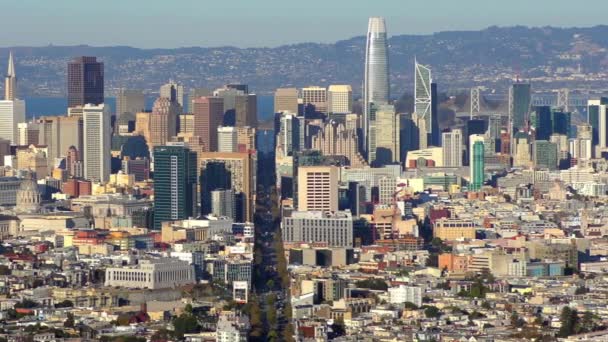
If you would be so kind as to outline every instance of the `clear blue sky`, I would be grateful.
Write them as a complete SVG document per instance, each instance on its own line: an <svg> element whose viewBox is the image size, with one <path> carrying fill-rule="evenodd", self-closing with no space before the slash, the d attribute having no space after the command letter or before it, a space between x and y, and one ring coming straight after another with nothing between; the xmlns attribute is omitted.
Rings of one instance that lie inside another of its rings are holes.
<svg viewBox="0 0 608 342"><path fill-rule="evenodd" d="M1 0L2 16L0 23L0 46L24 46L88 44L97 46L126 45L141 47L164 47L233 45L242 47L269 46L298 42L330 42L365 34L368 16L385 16L389 35L430 33L445 30L479 29L494 25L507 26L518 24L532 26L592 26L605 23L608 10L608 0L355 0L100 0Z"/></svg>

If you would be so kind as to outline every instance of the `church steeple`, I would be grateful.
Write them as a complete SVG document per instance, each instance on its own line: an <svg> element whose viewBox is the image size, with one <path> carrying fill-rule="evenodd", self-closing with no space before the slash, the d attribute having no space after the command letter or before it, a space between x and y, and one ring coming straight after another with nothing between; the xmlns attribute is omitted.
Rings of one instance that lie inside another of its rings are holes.
<svg viewBox="0 0 608 342"><path fill-rule="evenodd" d="M9 52L8 66L7 73L5 79L5 100L14 101L17 97L17 81L15 68L13 56L12 51Z"/></svg>

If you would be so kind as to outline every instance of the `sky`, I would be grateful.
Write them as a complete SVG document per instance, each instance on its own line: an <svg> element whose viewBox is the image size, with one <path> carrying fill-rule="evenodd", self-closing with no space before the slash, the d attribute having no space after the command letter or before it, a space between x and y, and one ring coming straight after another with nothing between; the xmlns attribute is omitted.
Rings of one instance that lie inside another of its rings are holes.
<svg viewBox="0 0 608 342"><path fill-rule="evenodd" d="M424 34L449 30L477 30L492 26L510 26L517 25L538 26L587 27L604 23L608 5L608 0L354 0L101 0L0 0L3 14L0 23L0 47L86 44L96 46L125 45L144 48L170 48L190 46L216 46L261 47L303 42L332 42L366 34L368 16L382 16L386 18L388 35L409 34Z"/></svg>

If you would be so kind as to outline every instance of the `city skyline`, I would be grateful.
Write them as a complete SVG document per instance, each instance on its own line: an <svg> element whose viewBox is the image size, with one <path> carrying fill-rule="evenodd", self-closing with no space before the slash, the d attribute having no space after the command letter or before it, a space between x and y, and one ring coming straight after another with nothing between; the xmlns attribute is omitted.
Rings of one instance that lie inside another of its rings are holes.
<svg viewBox="0 0 608 342"><path fill-rule="evenodd" d="M4 46L30 46L91 44L95 46L124 45L147 48L168 48L192 46L236 46L240 47L267 46L271 47L296 42L329 42L361 35L359 27L371 16L383 16L390 23L392 35L407 34L426 34L443 31L458 30L477 30L492 26L545 26L555 24L554 17L560 17L560 27L587 26L591 23L603 23L602 9L608 9L608 4L600 0L587 1L585 6L572 7L565 1L538 1L532 4L524 0L517 0L506 3L499 3L470 0L465 3L440 0L435 5L436 11L429 11L426 3L405 3L393 0L388 0L372 3L352 3L340 0L329 3L313 0L305 3L284 5L276 0L272 0L261 3L242 3L236 12L225 3L205 3L189 0L180 2L180 6L159 2L152 4L138 0L124 3L112 0L96 9L97 15L106 19L97 23L87 20L88 10L86 4L73 0L62 1L49 6L47 2L37 0L3 3L3 10L12 13L0 25L0 39ZM38 17L37 21L26 20L31 25L17 35L2 27L17 27L31 16ZM155 27L146 24L162 18L172 24ZM320 6L324 8L323 13L307 10ZM236 18L240 25L224 25ZM538 17L534 9L543 11L546 15ZM248 35L242 35L242 27L248 27ZM60 24L68 17L70 26ZM316 25L309 25L311 18L315 20ZM72 30L73 25L78 25L80 30ZM303 25L307 26L307 30L298 30ZM42 9L45 17L36 13ZM57 25L48 25L53 21L61 23ZM530 10L522 12L522 6ZM596 9L589 13L588 8Z"/></svg>

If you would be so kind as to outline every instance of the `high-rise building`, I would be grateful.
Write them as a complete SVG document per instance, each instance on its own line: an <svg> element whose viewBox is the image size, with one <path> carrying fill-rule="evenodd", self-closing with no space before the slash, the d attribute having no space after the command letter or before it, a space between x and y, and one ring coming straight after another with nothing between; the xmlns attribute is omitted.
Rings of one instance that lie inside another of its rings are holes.
<svg viewBox="0 0 608 342"><path fill-rule="evenodd" d="M17 80L14 62L12 51L9 54L7 73L5 77L5 95L4 100L8 101L12 101L17 99L18 97Z"/></svg>
<svg viewBox="0 0 608 342"><path fill-rule="evenodd" d="M311 112L327 113L328 107L328 98L327 89L323 87L313 86L302 88L302 100L306 113Z"/></svg>
<svg viewBox="0 0 608 342"><path fill-rule="evenodd" d="M509 89L509 119L510 125L509 130L512 137L519 131L526 131L528 127L529 115L531 104L531 85L528 83L519 83L519 82L512 85Z"/></svg>
<svg viewBox="0 0 608 342"><path fill-rule="evenodd" d="M432 130L433 126L432 95L432 79L430 67L420 64L415 59L415 74L414 93L415 97L414 102L414 111L420 118L424 120L427 134L427 140L432 146L433 144L432 138L433 134Z"/></svg>
<svg viewBox="0 0 608 342"><path fill-rule="evenodd" d="M159 96L170 99L171 101L176 102L184 109L184 86L177 83L171 80L169 83L165 84L160 87Z"/></svg>
<svg viewBox="0 0 608 342"><path fill-rule="evenodd" d="M34 145L39 145L39 124L35 122L22 122L18 124L18 134L17 145L25 146Z"/></svg>
<svg viewBox="0 0 608 342"><path fill-rule="evenodd" d="M103 62L98 62L96 57L78 57L68 63L68 75L67 79L68 101L68 107L84 106L86 104L99 105L104 102L104 66Z"/></svg>
<svg viewBox="0 0 608 342"><path fill-rule="evenodd" d="M358 151L358 138L356 129L347 129L344 124L333 121L330 121L323 126L322 130L312 137L312 149L319 151L326 156L345 156L348 160L350 166L357 167L366 165L365 161L360 155Z"/></svg>
<svg viewBox="0 0 608 342"><path fill-rule="evenodd" d="M78 116L42 116L36 120L39 134L38 138L39 144L47 146L47 156L49 164L49 168L53 168L58 158L62 158L68 150L70 146L75 146L80 152L84 151L84 132L83 115ZM81 108L83 112L85 108Z"/></svg>
<svg viewBox="0 0 608 342"><path fill-rule="evenodd" d="M558 164L557 145L551 142L543 140L538 140L534 142L533 149L533 156L534 164L536 168L545 168L550 170L554 170L557 168Z"/></svg>
<svg viewBox="0 0 608 342"><path fill-rule="evenodd" d="M293 114L287 113L280 114L280 119L276 145L277 151L280 155L286 156L293 155L294 152L304 148L301 144L300 135L301 131L300 127L302 122L298 117Z"/></svg>
<svg viewBox="0 0 608 342"><path fill-rule="evenodd" d="M130 113L134 115L145 110L145 98L143 92L140 90L134 90L121 88L118 92L116 99L116 116L119 117L125 113Z"/></svg>
<svg viewBox="0 0 608 342"><path fill-rule="evenodd" d="M352 113L352 87L349 85L330 85L327 91L328 113Z"/></svg>
<svg viewBox="0 0 608 342"><path fill-rule="evenodd" d="M246 126L244 127L236 127L237 135L237 148L236 152L245 152L257 149L256 148L256 129L251 127Z"/></svg>
<svg viewBox="0 0 608 342"><path fill-rule="evenodd" d="M283 241L288 242L307 242L312 243L319 242L326 243L331 247L352 247L353 241L353 219L350 211L337 211L333 212L311 211L300 211L290 212L283 216L281 224Z"/></svg>
<svg viewBox="0 0 608 342"><path fill-rule="evenodd" d="M219 97L201 97L193 100L194 130L194 134L201 137L206 147L207 151L217 151L218 147L217 136L217 129L222 124L222 120L224 113L224 99Z"/></svg>
<svg viewBox="0 0 608 342"><path fill-rule="evenodd" d="M290 112L296 114L298 113L298 90L295 88L277 88L274 94L274 113L286 112Z"/></svg>
<svg viewBox="0 0 608 342"><path fill-rule="evenodd" d="M253 94L245 94L236 96L235 101L235 117L233 126L240 127L257 127L257 95Z"/></svg>
<svg viewBox="0 0 608 342"><path fill-rule="evenodd" d="M92 181L105 183L109 180L111 169L111 142L110 113L108 108L104 104L96 105L87 104L83 108L84 152L84 178Z"/></svg>
<svg viewBox="0 0 608 342"><path fill-rule="evenodd" d="M537 140L548 140L553 132L552 115L550 106L536 106L532 114L534 118L535 136Z"/></svg>
<svg viewBox="0 0 608 342"><path fill-rule="evenodd" d="M256 182L256 166L257 162L255 153L217 152L203 152L199 156L201 175L201 200L202 214L206 214L210 212L210 205L211 191L219 189L229 189L233 190L236 197L235 214L235 220L240 222L245 221L251 222L253 218L253 205L255 200Z"/></svg>
<svg viewBox="0 0 608 342"><path fill-rule="evenodd" d="M8 100L0 101L0 122L3 122L0 126L0 138L8 140L14 145L18 143L18 123L25 122L25 101L16 99L17 100Z"/></svg>
<svg viewBox="0 0 608 342"><path fill-rule="evenodd" d="M238 152L237 149L238 148L237 143L238 143L237 136L237 130L235 127L225 126L227 127L220 126L217 128L218 142L218 152Z"/></svg>
<svg viewBox="0 0 608 342"><path fill-rule="evenodd" d="M227 217L235 219L235 203L236 205L235 195L233 190L218 189L211 191L211 214L218 217Z"/></svg>
<svg viewBox="0 0 608 342"><path fill-rule="evenodd" d="M571 126L571 113L560 110L552 110L551 114L552 128L552 133L564 135L570 138Z"/></svg>
<svg viewBox="0 0 608 342"><path fill-rule="evenodd" d="M84 173L82 160L80 154L78 150L75 146L70 146L66 154L66 171L70 177L80 178L84 176L83 171Z"/></svg>
<svg viewBox="0 0 608 342"><path fill-rule="evenodd" d="M431 130L430 134L431 144L434 146L441 146L442 144L441 137L441 133L439 128L438 107L437 83L431 83Z"/></svg>
<svg viewBox="0 0 608 342"><path fill-rule="evenodd" d="M190 114L182 114L178 116L178 120L177 127L178 134L194 134L194 115Z"/></svg>
<svg viewBox="0 0 608 342"><path fill-rule="evenodd" d="M607 110L608 98L602 98L599 100L588 100L587 107L588 119L587 123L591 126L592 132L592 145L594 150L599 146L604 147L608 146L607 138L608 138L607 132L605 127L606 121L607 123L606 116L608 115ZM602 127L602 122L604 124ZM603 135L601 136L602 131ZM595 150L594 155L595 157Z"/></svg>
<svg viewBox="0 0 608 342"><path fill-rule="evenodd" d="M298 168L298 211L329 211L334 212L338 210L338 194L339 168L335 166L302 166Z"/></svg>
<svg viewBox="0 0 608 342"><path fill-rule="evenodd" d="M184 112L192 113L193 109L193 100L200 97L208 97L213 96L213 92L211 89L203 88L191 88L189 92L188 99L188 103L187 110L184 110Z"/></svg>
<svg viewBox="0 0 608 342"><path fill-rule="evenodd" d="M384 18L378 17L369 17L365 57L365 65L363 101L363 144L366 154L369 154L370 146L370 135L374 136L372 140L376 139L372 131L376 128L371 123L376 120L372 113L370 104L384 104L388 103L390 96L389 75L388 42L386 26Z"/></svg>
<svg viewBox="0 0 608 342"><path fill-rule="evenodd" d="M463 138L461 129L454 129L450 131L442 133L443 167L461 167L463 163L462 164L463 154Z"/></svg>
<svg viewBox="0 0 608 342"><path fill-rule="evenodd" d="M181 113L181 108L177 102L172 101L168 98L164 97L159 97L154 103L152 111L149 115L149 139L147 142L150 147L159 146L163 145L170 141L172 137L177 134L177 118ZM137 125L137 118L136 120L136 127Z"/></svg>
<svg viewBox="0 0 608 342"><path fill-rule="evenodd" d="M471 153L470 158L470 184L469 188L473 191L478 191L483 185L485 178L485 158L485 152L484 143L485 139L483 135L476 134L469 137L470 145L471 145L470 149Z"/></svg>
<svg viewBox="0 0 608 342"><path fill-rule="evenodd" d="M197 176L196 153L192 152L184 143L170 143L163 146L156 146L153 151L154 157L154 188L155 192L154 201L154 229L161 229L162 222L188 219L196 215L196 190Z"/></svg>
<svg viewBox="0 0 608 342"><path fill-rule="evenodd" d="M370 159L370 163L377 166L381 166L394 163L401 163L400 148L400 116L398 116L393 105L384 104L377 107L375 115L376 117L376 130L375 159Z"/></svg>

